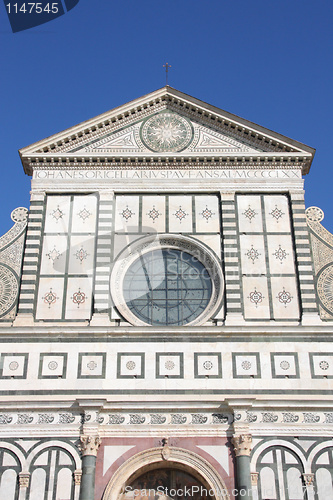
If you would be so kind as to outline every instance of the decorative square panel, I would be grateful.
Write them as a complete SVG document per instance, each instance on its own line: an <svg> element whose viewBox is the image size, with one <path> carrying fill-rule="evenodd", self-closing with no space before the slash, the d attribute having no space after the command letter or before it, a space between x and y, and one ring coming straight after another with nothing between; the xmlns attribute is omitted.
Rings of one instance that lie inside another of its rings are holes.
<svg viewBox="0 0 333 500"><path fill-rule="evenodd" d="M95 237L92 235L72 235L70 239L69 250L69 261L68 274L76 274L80 275L85 274L91 275L93 273L95 260L94 258L95 250Z"/></svg>
<svg viewBox="0 0 333 500"><path fill-rule="evenodd" d="M257 277L249 277L243 276L243 293L244 313L245 319L266 320L270 319L269 295L268 288L267 278L263 276Z"/></svg>
<svg viewBox="0 0 333 500"><path fill-rule="evenodd" d="M139 228L139 196L116 196L115 219L115 230L118 232L138 232Z"/></svg>
<svg viewBox="0 0 333 500"><path fill-rule="evenodd" d="M273 305L274 319L283 320L299 320L300 316L298 293L298 289L295 277L290 277L282 276L280 277L272 277L271 280L272 302Z"/></svg>
<svg viewBox="0 0 333 500"><path fill-rule="evenodd" d="M145 374L145 353L117 353L117 378L144 378Z"/></svg>
<svg viewBox="0 0 333 500"><path fill-rule="evenodd" d="M208 196L195 196L195 218L196 232L205 233L219 232L220 228L219 221L219 205L217 196L213 195Z"/></svg>
<svg viewBox="0 0 333 500"><path fill-rule="evenodd" d="M156 353L156 378L165 378L163 377L172 378L184 378L183 353Z"/></svg>
<svg viewBox="0 0 333 500"><path fill-rule="evenodd" d="M271 353L271 358L272 378L284 378L286 377L291 378L299 378L299 370L298 357L297 353L287 353L279 352L277 353Z"/></svg>
<svg viewBox="0 0 333 500"><path fill-rule="evenodd" d="M50 195L47 197L46 214L44 232L47 233L54 233L58 234L63 233L67 233L68 229L70 213L70 196L54 196Z"/></svg>
<svg viewBox="0 0 333 500"><path fill-rule="evenodd" d="M194 368L195 378L207 378L205 377L214 378L222 378L222 370L221 353L194 353Z"/></svg>
<svg viewBox="0 0 333 500"><path fill-rule="evenodd" d="M63 296L64 288L64 279L56 277L44 277L40 278L37 301L36 312L36 319L51 320L61 319L62 315Z"/></svg>
<svg viewBox="0 0 333 500"><path fill-rule="evenodd" d="M72 277L67 280L66 309L65 318L71 320L85 320L90 319L91 315L92 292L93 282L92 277L86 278Z"/></svg>
<svg viewBox="0 0 333 500"><path fill-rule="evenodd" d="M289 205L287 197L284 195L265 195L264 198L265 212L266 224L266 228L267 232L290 232L290 224Z"/></svg>
<svg viewBox="0 0 333 500"><path fill-rule="evenodd" d="M155 196L142 196L142 232L165 232L165 221L166 217L165 208L165 196Z"/></svg>
<svg viewBox="0 0 333 500"><path fill-rule="evenodd" d="M25 379L27 375L28 357L28 353L13 354L5 353L7 354L2 354L0 364L0 377L5 379L10 378L14 378Z"/></svg>
<svg viewBox="0 0 333 500"><path fill-rule="evenodd" d="M250 354L246 353L232 353L233 367L233 378L261 378L260 361L259 353L252 353Z"/></svg>
<svg viewBox="0 0 333 500"><path fill-rule="evenodd" d="M96 217L97 197L94 195L85 195L81 196L75 195L74 197L72 209L72 233L94 233L96 226Z"/></svg>
<svg viewBox="0 0 333 500"><path fill-rule="evenodd" d="M67 362L67 353L41 353L40 356L39 371L38 378L66 378Z"/></svg>
<svg viewBox="0 0 333 500"><path fill-rule="evenodd" d="M79 353L78 368L78 378L105 378L106 362L106 353Z"/></svg>
<svg viewBox="0 0 333 500"><path fill-rule="evenodd" d="M237 195L237 208L239 231L246 233L261 232L263 231L262 214L261 197L258 195Z"/></svg>
<svg viewBox="0 0 333 500"><path fill-rule="evenodd" d="M43 242L41 265L41 274L54 275L65 274L66 258L68 248L68 239L66 235L45 235Z"/></svg>
<svg viewBox="0 0 333 500"><path fill-rule="evenodd" d="M169 224L169 232L193 232L192 219L193 219L192 214L193 211L192 196L169 196L169 210L168 214Z"/></svg>
<svg viewBox="0 0 333 500"><path fill-rule="evenodd" d="M310 361L311 372L312 378L333 378L333 353L309 353Z"/></svg>
<svg viewBox="0 0 333 500"><path fill-rule="evenodd" d="M240 252L242 268L242 273L248 275L262 274L266 269L265 248L263 235L240 235Z"/></svg>
<svg viewBox="0 0 333 500"><path fill-rule="evenodd" d="M292 242L291 235L267 235L268 250L269 264L270 274L295 274L294 251Z"/></svg>

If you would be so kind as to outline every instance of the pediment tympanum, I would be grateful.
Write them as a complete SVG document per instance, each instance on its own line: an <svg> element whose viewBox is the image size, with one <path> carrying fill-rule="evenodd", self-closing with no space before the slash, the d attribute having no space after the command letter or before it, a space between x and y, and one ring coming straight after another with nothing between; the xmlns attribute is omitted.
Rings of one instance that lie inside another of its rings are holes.
<svg viewBox="0 0 333 500"><path fill-rule="evenodd" d="M304 174L308 172L314 153L314 149L232 114L198 100L169 87L165 87L159 90L123 105L96 117L20 150L20 154L26 173L31 174L34 168L34 164L48 162L48 168L52 167L52 162L75 162L77 158L82 158L85 163L103 158L113 159L118 158L176 157L201 158L240 158L241 162L246 156L252 161L275 161L278 157L280 162L302 162Z"/></svg>
<svg viewBox="0 0 333 500"><path fill-rule="evenodd" d="M252 152L253 154L261 150L256 149L227 136L188 119L177 113L167 111L163 111L124 129L110 134L76 151L76 154L85 153L122 154L127 153L143 153L147 154L162 153L213 153L217 154L226 153L237 153L241 152L246 153Z"/></svg>

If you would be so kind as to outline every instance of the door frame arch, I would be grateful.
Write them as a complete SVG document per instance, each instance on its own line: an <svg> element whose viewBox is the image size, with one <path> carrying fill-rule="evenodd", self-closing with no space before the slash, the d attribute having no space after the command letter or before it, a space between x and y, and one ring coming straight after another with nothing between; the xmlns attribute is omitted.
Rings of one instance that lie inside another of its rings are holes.
<svg viewBox="0 0 333 500"><path fill-rule="evenodd" d="M212 500L230 500L229 493L223 480L211 464L199 455L191 451L181 448L173 447L168 449L170 450L170 455L167 460L163 458L162 452L166 448L152 448L141 452L130 458L119 467L107 485L103 495L102 500L120 500L120 494L122 494L124 487L129 478L140 471L144 472L145 466L158 465L164 465L169 468L173 467L182 469L193 475L201 477L203 481L208 485L209 489L216 493L212 496Z"/></svg>

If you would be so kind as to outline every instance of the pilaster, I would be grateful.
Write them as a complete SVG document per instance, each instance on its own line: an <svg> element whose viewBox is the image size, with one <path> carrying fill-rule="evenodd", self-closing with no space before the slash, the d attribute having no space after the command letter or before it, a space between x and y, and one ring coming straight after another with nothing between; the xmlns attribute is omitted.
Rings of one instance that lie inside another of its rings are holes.
<svg viewBox="0 0 333 500"><path fill-rule="evenodd" d="M316 325L321 323L317 303L314 278L315 274L311 251L310 237L306 220L305 209L304 193L297 191L290 191L291 207L291 212L293 224L295 242L296 264L298 269L298 273L300 289L300 297L302 309L302 325Z"/></svg>
<svg viewBox="0 0 333 500"><path fill-rule="evenodd" d="M237 226L235 200L235 192L220 192L221 202L222 228L223 252L223 256L225 268L226 311L225 325L228 326L243 324L244 322L241 303L240 262L237 233Z"/></svg>
<svg viewBox="0 0 333 500"><path fill-rule="evenodd" d="M92 318L90 322L90 326L106 326L111 324L110 317L111 302L110 291L110 283L109 285L111 266L112 242L113 208L114 191L100 191L98 218L96 256L95 282L94 289L94 309Z"/></svg>
<svg viewBox="0 0 333 500"><path fill-rule="evenodd" d="M20 293L18 303L18 314L13 324L15 326L26 326L33 325L34 321L33 313L34 315L35 300L37 289L37 279L41 257L41 249L43 225L44 216L46 204L46 195L44 191L33 191L31 195L26 237L26 241L23 259Z"/></svg>

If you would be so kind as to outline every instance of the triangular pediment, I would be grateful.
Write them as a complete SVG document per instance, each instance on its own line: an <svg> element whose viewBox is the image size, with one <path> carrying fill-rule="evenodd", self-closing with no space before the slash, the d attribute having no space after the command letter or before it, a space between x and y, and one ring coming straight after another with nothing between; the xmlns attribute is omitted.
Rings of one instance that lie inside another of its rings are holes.
<svg viewBox="0 0 333 500"><path fill-rule="evenodd" d="M56 157L58 161L73 158L103 158L160 156L205 157L230 157L239 155L252 157L284 155L303 157L309 166L314 154L314 149L198 100L169 87L165 87L159 90L128 103L32 145L22 149L20 153L26 172L31 174L33 167L33 159L38 160Z"/></svg>

